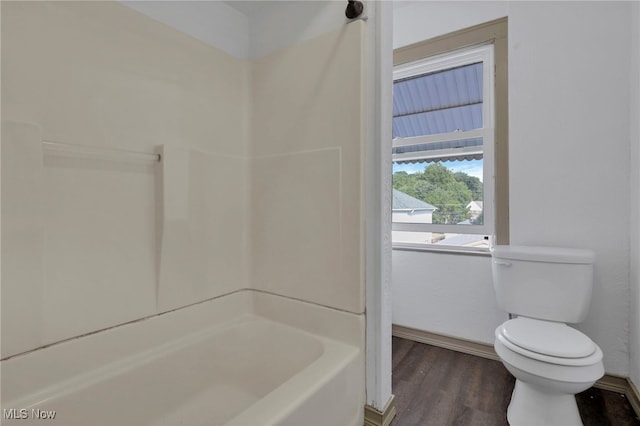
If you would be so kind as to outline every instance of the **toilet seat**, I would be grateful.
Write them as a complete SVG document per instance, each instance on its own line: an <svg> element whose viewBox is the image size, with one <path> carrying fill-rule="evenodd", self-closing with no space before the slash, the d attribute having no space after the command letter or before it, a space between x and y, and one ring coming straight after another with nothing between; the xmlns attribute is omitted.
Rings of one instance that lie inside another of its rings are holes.
<svg viewBox="0 0 640 426"><path fill-rule="evenodd" d="M591 339L579 331L570 327L563 323L552 322L524 317L519 317L502 323L496 331L496 338L507 348L525 357L557 365L576 366L587 366L599 362L602 358L602 352Z"/></svg>

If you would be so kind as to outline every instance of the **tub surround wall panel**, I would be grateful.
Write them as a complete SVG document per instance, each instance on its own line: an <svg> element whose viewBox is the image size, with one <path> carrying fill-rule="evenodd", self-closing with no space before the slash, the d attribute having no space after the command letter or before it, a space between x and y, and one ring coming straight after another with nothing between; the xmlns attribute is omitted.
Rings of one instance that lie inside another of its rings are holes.
<svg viewBox="0 0 640 426"><path fill-rule="evenodd" d="M246 83L249 69L246 63L157 22L115 2L8 2L3 8L2 33L13 37L3 37L3 89L3 117L40 124L46 139L72 143L152 152L156 145L188 146L204 151L232 155L245 155L248 142L244 122L247 105Z"/></svg>
<svg viewBox="0 0 640 426"><path fill-rule="evenodd" d="M4 237L12 202L3 201L3 302L14 306L3 310L3 357L63 339L112 326L248 286L247 219L248 202L246 168L249 109L249 64L152 20L116 2L2 2L2 112L4 120L38 124L41 139L86 146L154 152L158 145L195 152L190 160L198 166L191 169L184 199L174 192L172 203L192 209L198 221L188 224L205 230L175 239L174 253L193 252L195 247L205 247L196 269L203 279L172 293L175 283L158 285L162 222L162 181L155 174L160 165L94 158L41 155L42 166L42 287L21 285L15 297L9 290L19 283L11 283L9 259L14 248ZM3 134L3 162L14 161ZM40 304L41 308L26 321L16 320ZM23 205L25 219L37 210ZM33 220L29 232L35 235L40 231ZM18 312L7 321L5 313ZM21 342L10 340L19 333ZM37 263L37 254L29 261ZM210 179L209 185L199 179Z"/></svg>
<svg viewBox="0 0 640 426"><path fill-rule="evenodd" d="M49 343L110 326L155 313L156 262L155 255L155 164L50 155L44 155L44 190L43 205L45 216L43 307L44 343Z"/></svg>
<svg viewBox="0 0 640 426"><path fill-rule="evenodd" d="M365 319L364 314L355 315L351 313L317 305L312 303L299 301L294 299L257 291L251 292L253 303L253 308L257 314L291 326L302 329L310 333L329 337L348 344L353 344L364 350L365 344L364 335Z"/></svg>
<svg viewBox="0 0 640 426"><path fill-rule="evenodd" d="M361 169L363 126L364 22L354 22L339 29L255 60L252 69L253 126L251 194L252 262L252 281L254 288L273 292L358 313L364 310L361 252L362 242L361 203Z"/></svg>
<svg viewBox="0 0 640 426"><path fill-rule="evenodd" d="M252 61L252 134L251 155L255 157L313 150L342 146L345 154L360 153L362 93L364 23L357 21L307 41L299 43Z"/></svg>
<svg viewBox="0 0 640 426"><path fill-rule="evenodd" d="M342 260L341 247L340 171L341 167L340 148L295 154L258 158L252 161L253 198L252 239L255 287L267 291L278 292L302 299L308 298L324 305L337 304L342 307L348 306L348 286L337 284L343 282L340 267ZM330 293L328 286L335 286Z"/></svg>
<svg viewBox="0 0 640 426"><path fill-rule="evenodd" d="M246 283L248 279L244 257L247 251L245 218L246 200L246 159L239 157L231 157L204 153L196 150L164 146L162 150L162 198L157 210L162 212L159 248L158 306L161 312L231 292L237 289L239 283Z"/></svg>
<svg viewBox="0 0 640 426"><path fill-rule="evenodd" d="M505 16L509 18L510 224L511 243L582 247L596 250L595 285L590 313L584 322L577 327L591 337L604 351L605 368L608 373L624 375L629 374L629 193L629 77L632 3L624 2L417 2L396 9L394 15L396 48ZM393 305L411 307L401 316L414 318L414 328L443 333L488 343L493 342L492 325L503 313L486 298L494 297L490 284L490 258L482 258L472 261L468 257L448 256L464 268L452 268L442 255L397 251L393 258L406 265L417 258L412 272L399 272L394 263L394 286L415 287L417 292L394 292ZM465 306L479 300L486 300L483 311L461 309L459 318L448 326L444 325L446 312L434 319L433 314L447 307ZM585 200L592 200L591 208L583 209ZM481 330L470 332L479 324L485 324ZM421 265L429 271L420 275ZM401 277L410 281L398 284ZM420 304L408 298L420 298Z"/></svg>
<svg viewBox="0 0 640 426"><path fill-rule="evenodd" d="M41 345L43 341L43 295L44 255L43 251L44 233L43 199L44 189L44 179L42 155L41 131L38 125L9 122L4 121L2 125L2 167L1 171L2 185L2 227L1 238L3 263L1 272L2 286L1 313L2 357Z"/></svg>

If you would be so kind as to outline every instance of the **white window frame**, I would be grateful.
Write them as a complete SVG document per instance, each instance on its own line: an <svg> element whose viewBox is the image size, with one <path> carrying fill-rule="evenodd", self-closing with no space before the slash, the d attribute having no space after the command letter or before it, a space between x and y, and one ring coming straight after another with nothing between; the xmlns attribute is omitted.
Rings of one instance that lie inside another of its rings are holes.
<svg viewBox="0 0 640 426"><path fill-rule="evenodd" d="M494 135L495 121L495 84L494 61L494 45L490 43L470 48L462 49L395 66L393 73L393 81L479 62L483 63L483 128L469 131L459 131L407 138L393 138L392 147L409 146L482 137L483 147L472 147L441 150L435 150L427 155L423 152L412 152L392 155L392 161L452 156L468 153L477 153L481 151L483 155L483 225L474 225L407 223L392 222L392 231L473 234L479 234L491 237L495 231L495 174L494 161L495 139ZM487 251L479 248L460 246L448 246L444 244L400 243L393 242L394 247L438 249L442 248L465 251Z"/></svg>

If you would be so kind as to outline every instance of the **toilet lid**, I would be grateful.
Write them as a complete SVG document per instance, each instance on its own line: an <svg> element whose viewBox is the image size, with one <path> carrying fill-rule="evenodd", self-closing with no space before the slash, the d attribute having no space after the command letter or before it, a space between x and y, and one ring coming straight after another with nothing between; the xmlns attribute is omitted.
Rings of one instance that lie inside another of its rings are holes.
<svg viewBox="0 0 640 426"><path fill-rule="evenodd" d="M579 331L564 324L521 317L504 322L501 328L501 334L510 342L517 346L537 353L560 358L583 358L592 355L596 349L595 343L588 337Z"/></svg>

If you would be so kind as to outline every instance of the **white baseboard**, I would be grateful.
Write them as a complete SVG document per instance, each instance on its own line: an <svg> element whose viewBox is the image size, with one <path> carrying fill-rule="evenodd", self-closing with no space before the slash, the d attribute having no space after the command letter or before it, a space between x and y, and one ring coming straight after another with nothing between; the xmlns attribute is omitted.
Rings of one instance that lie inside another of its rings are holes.
<svg viewBox="0 0 640 426"><path fill-rule="evenodd" d="M392 325L392 335L410 340L485 358L495 360L500 360L492 345L488 344L436 333L429 332L401 326ZM594 387L624 394L637 415L640 416L640 394L635 384L627 377L610 374L606 374L599 381L595 383Z"/></svg>
<svg viewBox="0 0 640 426"><path fill-rule="evenodd" d="M628 392L624 392L629 401L637 416L640 417L640 392L637 386L627 377Z"/></svg>
<svg viewBox="0 0 640 426"><path fill-rule="evenodd" d="M500 360L492 345L488 344L436 333L396 325L392 325L392 335L410 340L456 351L494 360Z"/></svg>
<svg viewBox="0 0 640 426"><path fill-rule="evenodd" d="M385 406L384 411L379 411L375 408L368 405L365 406L364 426L389 426L391 422L397 413L396 408L394 402L395 396L391 394L391 397Z"/></svg>

